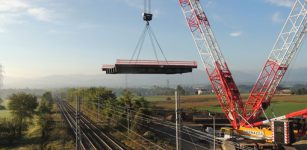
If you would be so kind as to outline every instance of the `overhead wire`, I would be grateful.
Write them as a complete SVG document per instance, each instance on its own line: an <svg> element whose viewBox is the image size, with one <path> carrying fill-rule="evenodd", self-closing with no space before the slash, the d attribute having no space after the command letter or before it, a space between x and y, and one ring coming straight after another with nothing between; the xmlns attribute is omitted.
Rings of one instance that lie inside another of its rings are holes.
<svg viewBox="0 0 307 150"><path fill-rule="evenodd" d="M171 127L175 128L174 125L175 127L175 123L168 121L162 120L149 115L144 114L139 112L133 111L135 110L129 110L135 113L139 113L138 114L143 116L137 116L139 117L143 118L142 119L161 122L165 123L160 125L163 125L168 127L172 126ZM211 136L211 135L197 130L198 132L199 133L200 133L206 136ZM125 111L126 108L121 107L117 105L116 107L122 109L120 110ZM181 126L184 128L186 128L186 130L191 129L193 129L185 126ZM117 111L113 109L111 109L114 111ZM120 112L123 113L125 112ZM117 112L119 112L118 110ZM193 130L195 130L194 128Z"/></svg>
<svg viewBox="0 0 307 150"><path fill-rule="evenodd" d="M131 141L136 144L140 146L145 149L147 148L143 145L137 142L135 141L137 140L132 139L132 138L126 135L117 129L116 128L112 128L112 129L117 131L122 135L124 136ZM116 121L114 119L110 118L111 120ZM120 123L120 125L121 125L121 124Z"/></svg>
<svg viewBox="0 0 307 150"><path fill-rule="evenodd" d="M193 145L196 150L197 150L197 148L194 141L193 138L192 138L190 133L189 132L188 130L188 134L190 138L190 139L192 142L193 143L194 143ZM183 123L183 120L180 114L180 119Z"/></svg>
<svg viewBox="0 0 307 150"><path fill-rule="evenodd" d="M181 130L181 132L190 135L188 136L192 136L198 139L202 140L204 140L200 138L205 138L207 142L211 143L215 142L213 141L213 137L208 137L207 135L213 136L209 134L202 134L204 133L200 131L186 126L182 126L184 127L186 131ZM246 146L244 146L241 148L240 147L237 143L232 142L228 142L230 143L227 143L227 145L231 145L235 147L235 148L249 150L251 150L253 149ZM168 127L174 130L176 130L175 127L163 124L156 122L155 123L163 126ZM224 142L220 140L216 140L216 142L218 145L222 145L223 143ZM189 132L194 131L194 134L196 135L193 135ZM195 144L192 139L192 143L191 141L190 144ZM156 130L158 130L157 128ZM197 143L196 145L198 145ZM191 130L188 130L189 129Z"/></svg>
<svg viewBox="0 0 307 150"><path fill-rule="evenodd" d="M147 139L141 135L137 133L132 130L129 130L126 126L121 123L118 123L118 124L128 130L130 131L128 132L134 133L132 134L136 135L146 141L153 145L159 149L165 150L165 149L158 145ZM113 118L110 117L108 118L114 121L117 121ZM123 118L123 116L116 115L118 116Z"/></svg>
<svg viewBox="0 0 307 150"><path fill-rule="evenodd" d="M131 121L133 122L147 128L149 128L156 131L161 133L165 135L167 135L171 137L175 137L175 136L163 131L159 130L160 129L155 129L151 127L145 125L141 123L136 121ZM195 143L193 143L190 141L180 138L181 140L191 144L195 144ZM209 149L205 147L204 147L201 145L196 144L197 146L201 147L205 149ZM116 114L114 114L114 115L115 115L123 118L124 117Z"/></svg>
<svg viewBox="0 0 307 150"><path fill-rule="evenodd" d="M198 130L191 128L187 126L181 126L183 127L181 131L182 132L189 135L199 139L202 138L208 139L207 140L208 142L213 143L213 139L212 135L208 134ZM175 130L175 123L167 121L164 121L159 119L156 121L163 121L163 123L155 122L155 123L166 127L173 128L171 129ZM237 143L232 142L228 143L234 146L239 149L240 149L240 147ZM217 144L218 143L221 145L223 142L219 140L217 140ZM243 149L253 149L246 146L244 146ZM191 132L192 130L194 134L195 134L197 135L193 135L188 132ZM145 118L146 120L151 119L149 118ZM154 121L156 120L154 119L153 119Z"/></svg>
<svg viewBox="0 0 307 150"><path fill-rule="evenodd" d="M146 121L151 120L151 121L155 121L156 125L157 124L170 128L171 128L175 130L175 128L173 124L169 125L171 124L165 124L156 122L157 121L149 118L147 118L140 116L138 116L140 120ZM124 110L123 112L117 110L111 109L113 112L121 113L124 114ZM191 135L189 132L190 131L181 131L186 134ZM203 135L205 134L201 135L203 136L207 136L208 134ZM197 136L193 136L193 137L198 138ZM137 114L141 114L143 113L139 113ZM162 120L157 120L160 121ZM187 128L186 130L188 130Z"/></svg>
<svg viewBox="0 0 307 150"><path fill-rule="evenodd" d="M121 123L118 123L118 124L128 130L130 131L128 132L132 132L133 133L144 140L150 143L159 149L165 149L160 146L154 143L147 139L135 132L128 129L128 128ZM114 121L117 121L115 119L110 117L109 115L108 118ZM116 116L124 118L122 117L124 116L117 115ZM85 110L88 111L92 112L92 110L87 110L89 109ZM124 112L119 112L122 113ZM115 115L114 113L113 115Z"/></svg>
<svg viewBox="0 0 307 150"><path fill-rule="evenodd" d="M187 130L190 129L184 126L182 127L184 127L182 131L181 129L181 132L190 136L190 137L193 136L195 138L202 140L204 140L200 138L205 138L209 143L213 143L213 137L208 137L208 134L198 134L203 132L194 133L198 135L193 135L192 136L191 131ZM171 129L176 130L174 126L166 124L161 123L154 121L155 124L161 125L167 127ZM222 144L222 141L219 141L217 140L220 145ZM145 119L144 118L140 120L147 121L148 119L143 120ZM195 144L193 140L191 141L193 142L190 142ZM113 111L115 111L114 109ZM212 136L211 134L210 136Z"/></svg>
<svg viewBox="0 0 307 150"><path fill-rule="evenodd" d="M182 128L181 132L193 137L203 140L202 138L206 139L207 142L212 143L213 143L213 139L214 140L211 134L208 134L204 132L191 128L187 126L182 126ZM141 113L137 113L145 116L137 116L141 118L138 118L144 121L154 121L154 123L167 127L171 129L176 130L175 127L175 123L168 121L163 120ZM124 114L126 108L124 108L118 105L112 108L114 109L110 109L111 111L119 113ZM233 142L231 142L227 144L230 144L236 147L236 148L240 148L240 147L237 143ZM220 145L222 145L223 142L219 140L216 140L216 143ZM251 149L250 147L244 146L243 149ZM129 110L135 112L135 113L137 112L133 110ZM121 109L119 110L115 109L117 108ZM193 132L193 134L190 133ZM192 143L193 142L189 143L192 144ZM122 117L124 116L119 116ZM143 117L146 116L148 117ZM163 123L158 123L161 122ZM113 112L112 114L114 114ZM193 135L194 134L196 135Z"/></svg>

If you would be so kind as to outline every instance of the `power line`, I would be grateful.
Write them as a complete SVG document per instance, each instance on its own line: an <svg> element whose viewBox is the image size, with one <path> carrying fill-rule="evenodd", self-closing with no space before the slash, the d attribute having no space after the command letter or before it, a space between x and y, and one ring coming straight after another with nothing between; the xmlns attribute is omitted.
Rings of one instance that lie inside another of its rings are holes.
<svg viewBox="0 0 307 150"><path fill-rule="evenodd" d="M188 130L186 131L182 131L180 132L190 135L188 136L192 136L196 138L201 139L199 138L204 136L205 135L200 135L198 134L197 136L193 135L190 134ZM175 127L174 127L167 125L156 122L155 123L169 128L175 130ZM207 141L211 143L210 139L211 140L213 140L212 137L204 137L208 140L210 141ZM145 119L141 119L141 120L146 121L149 119L146 120L146 117ZM119 112L114 110L113 110L115 112Z"/></svg>
<svg viewBox="0 0 307 150"><path fill-rule="evenodd" d="M149 128L156 131L167 135L172 137L176 137L172 135L163 131L157 129L151 128L153 127L148 127ZM202 146L198 144L196 144L194 143L181 138L180 139L191 144L196 145L200 147L208 149L208 148ZM111 109L111 110L117 113L113 113L112 114L114 115L121 118L124 118L124 116L120 116L119 114L115 114L118 113L124 113L122 112L116 111L113 109ZM144 127L147 127L147 126L141 123L136 121L131 121L134 122L136 124L140 125ZM119 124L122 126L123 126L120 122ZM169 126L165 126L167 127L171 128ZM140 119L144 121L144 120L140 118ZM112 120L114 121L113 117ZM127 127L124 128L128 129Z"/></svg>
<svg viewBox="0 0 307 150"><path fill-rule="evenodd" d="M130 131L128 132L131 132L139 137L140 137L144 140L150 143L159 149L165 149L160 146L154 143L140 135L133 131L128 128L121 123L118 123L118 124L128 130ZM117 121L113 118L110 117L110 116L108 118L114 121ZM124 116L116 115L117 116L123 117Z"/></svg>
<svg viewBox="0 0 307 150"><path fill-rule="evenodd" d="M174 130L175 130L175 123L168 121L162 120L158 118L136 111L131 109L132 112L136 113L141 120L146 121L153 121L157 124L170 128ZM211 143L213 142L213 138L212 135L208 134L203 132L186 126L181 126L183 127L181 132L194 137L198 139L204 138L208 140L207 141ZM118 113L122 114L126 113L124 111L125 108L118 105L114 106L110 109L111 110ZM231 145L232 145L239 149L242 149L238 145L237 143L231 142L230 146ZM217 140L217 143L220 145L224 142ZM251 148L245 146L243 149L250 149L252 149ZM97 103L92 102L92 103L97 104ZM159 123L159 122L163 122L164 123ZM192 133L194 134L196 135L192 135ZM119 116L122 117L124 116ZM93 112L92 110L91 112ZM116 116L118 116L117 114ZM227 144L229 144L228 142ZM145 116L147 117L144 117Z"/></svg>
<svg viewBox="0 0 307 150"><path fill-rule="evenodd" d="M175 136L163 131L156 129L153 128L145 125L139 122L133 121L135 123L147 128L149 128L158 132L162 133L171 137L174 137L175 139ZM181 140L191 144L195 144L195 143L193 143L182 138L180 138ZM201 147L205 149L209 149L208 148L201 146L203 145L196 144L197 146ZM115 115L121 117L123 116Z"/></svg>
<svg viewBox="0 0 307 150"><path fill-rule="evenodd" d="M152 116L147 115L146 116L151 118L146 118L141 116L137 116L144 121L149 121L147 120L155 121L156 125L157 124L170 128L171 128L175 130L175 125L176 127L175 123L167 121L163 121L159 119L151 117ZM187 128L186 130L190 130L189 129L191 130L191 129L196 131L203 136L206 136L210 141L210 138L213 138L208 136L213 136L209 134L207 134L205 133L191 128L184 126L182 127ZM146 115L145 114L138 112L134 111L134 112L142 115ZM161 121L165 123L166 124L156 122L157 121ZM125 112L121 112L119 113L123 113ZM115 111L114 109L111 110ZM185 132L187 135L188 133ZM124 109L123 107L122 109ZM132 111L134 110L130 110ZM118 110L117 112L119 112ZM183 132L185 131L181 131Z"/></svg>
<svg viewBox="0 0 307 150"><path fill-rule="evenodd" d="M153 145L159 149L165 150L165 149L158 145L147 139L139 134L135 132L130 129L130 132L136 135L146 141ZM118 123L118 124L128 130L129 129L122 124L123 123ZM109 117L111 120L115 121L117 120L112 119L114 118Z"/></svg>

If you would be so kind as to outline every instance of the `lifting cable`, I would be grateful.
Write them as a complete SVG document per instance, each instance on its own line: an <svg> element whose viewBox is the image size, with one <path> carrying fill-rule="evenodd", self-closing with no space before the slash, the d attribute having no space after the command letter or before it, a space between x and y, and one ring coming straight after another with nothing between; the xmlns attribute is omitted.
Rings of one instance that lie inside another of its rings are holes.
<svg viewBox="0 0 307 150"><path fill-rule="evenodd" d="M135 59L137 62L139 59L139 57L143 48L147 35L148 35L151 45L153 49L156 60L159 62L159 59L157 49L158 48L163 57L167 64L167 60L160 44L159 43L157 38L153 31L152 27L150 25L150 21L151 21L153 16L150 11L151 9L151 1L149 0L144 0L144 8L143 19L146 23L144 28L139 39L135 48L133 52L132 56L130 60L131 61Z"/></svg>
<svg viewBox="0 0 307 150"><path fill-rule="evenodd" d="M261 109L266 119L269 120L270 123L271 121L268 117L262 106L261 105Z"/></svg>
<svg viewBox="0 0 307 150"><path fill-rule="evenodd" d="M272 104L270 108L271 114L272 114L275 119L276 117L273 107L275 107L273 105L275 104Z"/></svg>

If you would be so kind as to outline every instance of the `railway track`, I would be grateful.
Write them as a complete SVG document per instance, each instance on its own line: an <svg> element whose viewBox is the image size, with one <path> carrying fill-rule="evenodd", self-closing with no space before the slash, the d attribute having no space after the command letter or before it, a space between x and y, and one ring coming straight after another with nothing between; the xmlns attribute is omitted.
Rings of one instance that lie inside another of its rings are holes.
<svg viewBox="0 0 307 150"><path fill-rule="evenodd" d="M82 137L81 138L81 148L85 150L89 150L87 149L94 150L125 150L129 149L126 146L119 142L109 135L105 133L98 127L89 119L84 115L81 112L80 117L80 128ZM57 101L57 104L61 112L63 117L71 129L72 129L73 133L76 133L76 128L75 109L65 101Z"/></svg>

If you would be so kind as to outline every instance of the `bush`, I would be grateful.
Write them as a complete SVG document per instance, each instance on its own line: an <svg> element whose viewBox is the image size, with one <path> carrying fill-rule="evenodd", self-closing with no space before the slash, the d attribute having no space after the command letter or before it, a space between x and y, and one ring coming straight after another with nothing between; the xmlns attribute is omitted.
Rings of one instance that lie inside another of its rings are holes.
<svg viewBox="0 0 307 150"><path fill-rule="evenodd" d="M167 97L166 99L167 101L171 101L172 100L171 97Z"/></svg>
<svg viewBox="0 0 307 150"><path fill-rule="evenodd" d="M6 108L4 106L0 105L0 110L5 110Z"/></svg>

